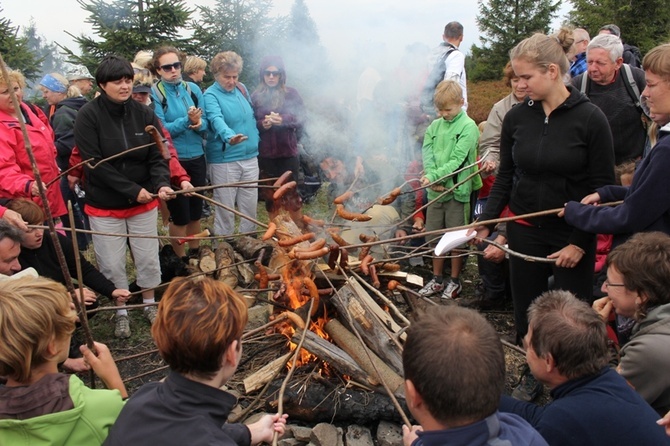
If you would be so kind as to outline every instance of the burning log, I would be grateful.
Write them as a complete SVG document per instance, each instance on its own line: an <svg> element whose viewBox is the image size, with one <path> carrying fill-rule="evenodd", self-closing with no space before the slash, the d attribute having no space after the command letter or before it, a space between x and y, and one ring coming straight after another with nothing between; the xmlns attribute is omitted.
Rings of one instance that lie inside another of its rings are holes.
<svg viewBox="0 0 670 446"><path fill-rule="evenodd" d="M378 381L370 380L371 376L360 367L351 356L334 344L319 336L315 332L308 331L303 344L303 348L312 354L316 356L325 363L337 370L340 374L350 376L355 380L362 383L367 383L372 386L378 385ZM303 331L298 329L292 338L292 342L296 344L298 343Z"/></svg>
<svg viewBox="0 0 670 446"><path fill-rule="evenodd" d="M376 303L368 304L365 300L372 300L370 297L353 277L347 282L331 300L341 315L349 313L356 330L360 333L368 347L378 355L398 374L402 374L402 352L394 334L390 333L387 327L375 313L371 308L379 307ZM343 320L344 324L349 324L349 320Z"/></svg>
<svg viewBox="0 0 670 446"><path fill-rule="evenodd" d="M404 397L404 383L403 378L382 359L371 351L372 363L363 349L364 348L354 334L347 329L336 318L326 322L325 329L338 346L351 356L358 365L370 375L366 381L380 384L382 378L394 395ZM379 371L381 378L376 375L375 368Z"/></svg>
<svg viewBox="0 0 670 446"><path fill-rule="evenodd" d="M289 414L290 420L299 420L310 423L327 422L331 423L338 422L365 424L373 420L387 420L401 423L402 419L389 397L380 393L364 391L351 388L344 388L316 375L311 375L308 385L300 386L289 386L286 390L283 400L283 412ZM269 397L266 401L265 411L272 413L277 411L277 402ZM281 384L281 380L276 380L270 385L269 394L274 394Z"/></svg>

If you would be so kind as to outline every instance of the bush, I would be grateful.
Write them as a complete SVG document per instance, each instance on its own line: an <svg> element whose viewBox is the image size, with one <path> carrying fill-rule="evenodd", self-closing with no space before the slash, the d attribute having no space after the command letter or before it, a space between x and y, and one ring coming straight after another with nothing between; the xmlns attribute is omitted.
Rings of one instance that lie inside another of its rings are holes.
<svg viewBox="0 0 670 446"><path fill-rule="evenodd" d="M468 83L468 115L477 123L486 120L491 109L494 104L509 94L511 90L505 84L501 79L497 81L481 81L474 83Z"/></svg>

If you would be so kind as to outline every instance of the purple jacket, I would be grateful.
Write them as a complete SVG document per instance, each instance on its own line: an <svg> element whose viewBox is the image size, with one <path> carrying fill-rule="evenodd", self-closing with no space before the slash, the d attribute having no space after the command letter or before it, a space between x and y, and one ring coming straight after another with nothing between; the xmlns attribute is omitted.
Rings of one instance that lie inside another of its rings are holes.
<svg viewBox="0 0 670 446"><path fill-rule="evenodd" d="M290 87L285 87L286 91L284 102L279 108L275 109L262 105L258 92L252 93L252 101L258 129L260 133L259 156L263 158L271 158L294 157L298 155L298 135L302 130L305 112L303 101L297 90ZM283 121L282 125L265 129L262 124L264 118L271 112L279 113Z"/></svg>

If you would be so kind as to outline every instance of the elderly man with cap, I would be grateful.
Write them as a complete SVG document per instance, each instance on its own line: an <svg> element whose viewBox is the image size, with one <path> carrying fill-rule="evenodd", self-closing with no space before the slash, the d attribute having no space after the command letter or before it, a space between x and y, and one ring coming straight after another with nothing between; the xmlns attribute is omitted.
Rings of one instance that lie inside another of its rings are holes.
<svg viewBox="0 0 670 446"><path fill-rule="evenodd" d="M88 69L83 65L74 65L71 69L67 74L67 80L73 85L77 86L83 95L88 95L92 91L93 87L93 83L94 77L90 73Z"/></svg>

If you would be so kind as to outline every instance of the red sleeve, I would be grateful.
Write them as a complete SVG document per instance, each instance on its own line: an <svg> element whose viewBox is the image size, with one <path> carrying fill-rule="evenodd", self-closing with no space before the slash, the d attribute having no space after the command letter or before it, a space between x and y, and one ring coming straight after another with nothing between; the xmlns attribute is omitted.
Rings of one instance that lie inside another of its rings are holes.
<svg viewBox="0 0 670 446"><path fill-rule="evenodd" d="M170 134L165 127L160 123L161 129L167 140L168 148L171 157L169 161L170 176L170 180L172 184L178 186L184 181L190 181L190 177L182 166L179 162L177 153L175 148Z"/></svg>

